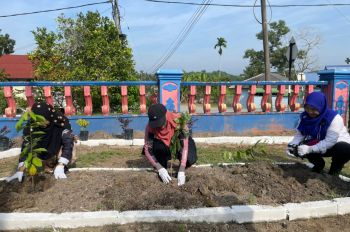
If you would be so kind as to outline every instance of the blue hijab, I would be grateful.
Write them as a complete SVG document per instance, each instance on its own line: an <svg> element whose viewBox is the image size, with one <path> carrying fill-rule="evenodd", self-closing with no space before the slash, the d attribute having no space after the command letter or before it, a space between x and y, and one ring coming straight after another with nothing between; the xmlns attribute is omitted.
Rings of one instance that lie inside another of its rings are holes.
<svg viewBox="0 0 350 232"><path fill-rule="evenodd" d="M335 116L337 115L337 112L328 108L326 96L320 92L313 92L308 95L306 99L305 104L317 109L320 114L317 118L312 118L308 115L306 111L301 113L299 126L297 128L301 134L312 139L322 140L326 137L327 130Z"/></svg>

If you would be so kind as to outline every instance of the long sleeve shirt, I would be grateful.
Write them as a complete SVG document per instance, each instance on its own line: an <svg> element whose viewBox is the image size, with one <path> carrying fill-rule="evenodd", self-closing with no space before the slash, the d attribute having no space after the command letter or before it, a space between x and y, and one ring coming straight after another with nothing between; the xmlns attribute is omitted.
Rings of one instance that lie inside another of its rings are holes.
<svg viewBox="0 0 350 232"><path fill-rule="evenodd" d="M348 132L346 127L344 125L343 119L340 115L336 115L332 121L327 131L325 139L324 139L320 141L316 144L311 146L312 152L324 154L329 149L339 142L345 142L350 144L350 136ZM304 140L305 136L300 133L301 132L297 130L297 132L294 137L292 141L289 143L294 144L299 144Z"/></svg>
<svg viewBox="0 0 350 232"><path fill-rule="evenodd" d="M156 168L157 161L155 157L150 154L149 149L152 149L152 138L148 138L151 133L154 137L163 141L166 146L170 147L170 145L171 137L166 135L170 135L173 136L175 131L176 125L174 121L174 119L178 117L178 115L174 113L167 112L167 122L165 127L156 129L152 129L147 125L145 130L144 143L144 149L145 155L148 160L152 166ZM188 155L188 138L184 138L186 139L183 139L183 145L181 149L182 156L181 157L181 162L180 166L185 169Z"/></svg>

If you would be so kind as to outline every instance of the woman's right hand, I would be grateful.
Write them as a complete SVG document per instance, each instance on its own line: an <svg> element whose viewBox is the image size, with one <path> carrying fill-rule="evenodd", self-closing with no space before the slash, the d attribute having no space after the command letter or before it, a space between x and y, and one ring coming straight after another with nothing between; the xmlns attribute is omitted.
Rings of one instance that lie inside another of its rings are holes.
<svg viewBox="0 0 350 232"><path fill-rule="evenodd" d="M167 171L165 168L160 168L158 171L158 173L163 182L163 183L167 184L172 180Z"/></svg>
<svg viewBox="0 0 350 232"><path fill-rule="evenodd" d="M23 171L18 171L13 175L11 176L6 178L6 180L5 178L6 182L9 182L15 179L18 179L18 182L22 182L23 176Z"/></svg>
<svg viewBox="0 0 350 232"><path fill-rule="evenodd" d="M9 182L15 179L18 179L18 182L22 182L23 177L25 168L24 166L24 162L20 162L18 165L18 166L17 170L15 174L11 176L6 178L5 181L8 182Z"/></svg>

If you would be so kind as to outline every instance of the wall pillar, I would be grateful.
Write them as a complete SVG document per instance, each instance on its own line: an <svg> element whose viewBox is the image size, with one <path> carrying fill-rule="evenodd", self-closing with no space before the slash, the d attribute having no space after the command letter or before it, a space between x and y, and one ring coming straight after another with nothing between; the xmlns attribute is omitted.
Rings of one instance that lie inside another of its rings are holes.
<svg viewBox="0 0 350 232"><path fill-rule="evenodd" d="M322 91L327 97L329 107L337 111L343 118L345 125L347 122L347 115L349 104L349 94L350 72L350 65L346 65L342 66L326 66L324 70L319 71L318 73L320 77L319 81L328 81L328 85L323 88Z"/></svg>
<svg viewBox="0 0 350 232"><path fill-rule="evenodd" d="M158 102L161 103L166 106L167 109L172 112L180 112L180 91L181 81L183 74L184 73L180 70L172 69L161 69L156 72L158 83L158 90L159 88Z"/></svg>

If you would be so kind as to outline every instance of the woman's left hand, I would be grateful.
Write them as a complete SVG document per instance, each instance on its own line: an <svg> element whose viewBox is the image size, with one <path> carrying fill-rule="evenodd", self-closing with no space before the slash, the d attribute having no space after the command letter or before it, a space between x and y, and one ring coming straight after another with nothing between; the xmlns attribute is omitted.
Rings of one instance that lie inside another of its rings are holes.
<svg viewBox="0 0 350 232"><path fill-rule="evenodd" d="M305 145L302 145L298 146L298 153L300 157L303 157L307 154L311 153L312 149L311 146Z"/></svg>
<svg viewBox="0 0 350 232"><path fill-rule="evenodd" d="M185 173L186 172L180 171L179 170L177 178L178 180L178 186L184 185L185 183L185 178L186 180Z"/></svg>
<svg viewBox="0 0 350 232"><path fill-rule="evenodd" d="M66 179L67 177L65 173L64 172L64 165L62 164L58 164L55 169L54 172L55 179Z"/></svg>

